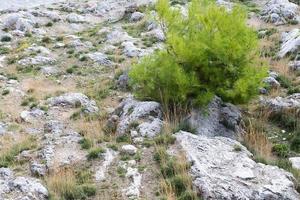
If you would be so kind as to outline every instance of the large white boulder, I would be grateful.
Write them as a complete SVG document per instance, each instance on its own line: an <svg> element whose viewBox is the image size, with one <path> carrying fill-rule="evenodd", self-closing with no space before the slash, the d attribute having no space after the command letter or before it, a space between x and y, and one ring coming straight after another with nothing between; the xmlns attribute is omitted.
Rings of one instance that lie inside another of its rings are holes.
<svg viewBox="0 0 300 200"><path fill-rule="evenodd" d="M190 171L193 181L194 187L197 188L202 195L204 199L220 199L224 200L241 199L247 199L264 200L268 199L277 200L296 200L300 199L300 196L295 189L294 180L293 176L289 173L275 166L271 166L254 162L251 157L253 155L243 146L238 142L228 138L222 137L213 137L199 136L186 132L180 132L176 134L177 142L185 153L192 165Z"/></svg>

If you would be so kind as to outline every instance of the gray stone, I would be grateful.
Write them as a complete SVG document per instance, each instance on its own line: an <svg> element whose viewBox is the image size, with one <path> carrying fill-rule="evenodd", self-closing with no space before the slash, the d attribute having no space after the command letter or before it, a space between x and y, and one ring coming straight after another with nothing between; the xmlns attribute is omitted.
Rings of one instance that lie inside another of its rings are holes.
<svg viewBox="0 0 300 200"><path fill-rule="evenodd" d="M32 123L32 122L40 120L43 116L44 118L45 113L44 111L36 108L28 111L22 111L20 115L21 119L25 121L26 122Z"/></svg>
<svg viewBox="0 0 300 200"><path fill-rule="evenodd" d="M46 174L46 165L37 163L38 162L32 162L30 167L31 173L35 176L45 176Z"/></svg>
<svg viewBox="0 0 300 200"><path fill-rule="evenodd" d="M292 3L287 0L269 0L265 5L262 11L261 12L261 17L264 21L273 23L276 25L282 25L287 23L290 21L299 19L298 18L298 7L296 4Z"/></svg>
<svg viewBox="0 0 300 200"><path fill-rule="evenodd" d="M272 88L276 88L280 87L280 83L273 77L268 77L264 79L264 83L265 83L272 87Z"/></svg>
<svg viewBox="0 0 300 200"><path fill-rule="evenodd" d="M48 76L58 75L62 72L55 66L43 66L40 71L45 75Z"/></svg>
<svg viewBox="0 0 300 200"><path fill-rule="evenodd" d="M126 91L129 87L129 77L127 72L123 73L125 74L120 75L117 81L117 87L119 90Z"/></svg>
<svg viewBox="0 0 300 200"><path fill-rule="evenodd" d="M300 170L300 157L293 157L289 158L289 160L292 164L292 167L296 169Z"/></svg>
<svg viewBox="0 0 300 200"><path fill-rule="evenodd" d="M272 112L277 113L286 110L295 109L299 109L300 107L300 93L296 93L286 97L279 97L267 99L264 98L260 100L261 105L267 108Z"/></svg>
<svg viewBox="0 0 300 200"><path fill-rule="evenodd" d="M127 41L129 42L123 42L122 45L124 49L123 48L123 53L128 57L139 57L141 55L142 51L141 49L136 47L133 42Z"/></svg>
<svg viewBox="0 0 300 200"><path fill-rule="evenodd" d="M156 119L161 119L162 117L162 113L160 104L156 102L150 101L145 101L143 102L135 100L132 98L128 98L124 100L114 112L114 115L116 115L119 117L119 121L117 127L117 134L122 135L128 133L133 129L132 124L137 123L138 123L138 126L144 127L140 124L147 123L144 126L147 126L147 130L153 130L150 132L146 131L144 132L145 136L148 132L150 136L160 133L161 128L158 131L157 125L157 123L151 123ZM151 127L151 125L153 125L156 127ZM155 134L154 130L157 130Z"/></svg>
<svg viewBox="0 0 300 200"><path fill-rule="evenodd" d="M91 53L87 54L89 58L101 65L108 66L112 66L113 63L112 62L108 57L108 56L100 52L93 52L95 53Z"/></svg>
<svg viewBox="0 0 300 200"><path fill-rule="evenodd" d="M128 33L122 30L115 30L107 34L107 43L115 45L116 44L121 43L127 41L131 41L134 39L128 35Z"/></svg>
<svg viewBox="0 0 300 200"><path fill-rule="evenodd" d="M36 66L47 65L51 65L56 63L56 59L52 58L48 56L36 55L38 56L33 57L29 57L22 59L19 61L18 60L18 64L24 67L29 66L33 66L31 65Z"/></svg>
<svg viewBox="0 0 300 200"><path fill-rule="evenodd" d="M280 50L277 55L280 58L282 58L288 55L288 54L292 54L295 53L299 50L300 46L300 29L293 29L292 31L288 32L286 32L282 33L282 38L281 40L282 42Z"/></svg>
<svg viewBox="0 0 300 200"><path fill-rule="evenodd" d="M95 113L99 111L99 109L97 106L95 101L91 100L85 95L81 93L66 93L62 95L61 96L49 98L47 101L50 106L63 106L79 107L83 107L86 113Z"/></svg>
<svg viewBox="0 0 300 200"><path fill-rule="evenodd" d="M72 13L68 15L67 14L66 20L70 23L82 23L86 22L85 17L77 14L76 13Z"/></svg>
<svg viewBox="0 0 300 200"><path fill-rule="evenodd" d="M121 152L125 154L133 155L136 154L137 150L137 148L135 146L131 145L123 145L121 148Z"/></svg>
<svg viewBox="0 0 300 200"><path fill-rule="evenodd" d="M144 14L140 12L134 12L131 16L129 20L131 22L136 22L142 20L144 18Z"/></svg>
<svg viewBox="0 0 300 200"><path fill-rule="evenodd" d="M19 176L15 177L13 173L10 169L6 168L0 168L0 199L16 199L17 195L19 198L21 195L22 199L36 200L44 200L48 199L48 192L47 190L41 183L38 179L27 177L23 177Z"/></svg>
<svg viewBox="0 0 300 200"><path fill-rule="evenodd" d="M300 197L295 188L294 181L295 180L291 174L275 166L271 166L257 163L251 159L252 155L247 149L238 142L228 138L220 137L213 137L199 136L186 132L180 132L176 134L177 142L185 153L192 166L191 165L190 173L193 179L193 185L202 195L203 199L220 199L224 200L241 199L250 199L263 200L267 199L282 200L298 200ZM239 151L235 150L235 146L240 146L241 150Z"/></svg>
<svg viewBox="0 0 300 200"><path fill-rule="evenodd" d="M221 99L216 96L211 102L206 109L200 110L193 110L187 121L190 125L196 132L196 134L208 136L221 136L233 138L236 138L238 134L239 128L240 123L242 118L241 113L237 107L231 104L227 103L223 103Z"/></svg>

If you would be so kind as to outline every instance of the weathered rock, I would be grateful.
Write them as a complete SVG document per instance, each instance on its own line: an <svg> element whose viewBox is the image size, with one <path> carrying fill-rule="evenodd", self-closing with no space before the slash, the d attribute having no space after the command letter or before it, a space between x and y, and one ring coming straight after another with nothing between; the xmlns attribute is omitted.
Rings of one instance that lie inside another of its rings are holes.
<svg viewBox="0 0 300 200"><path fill-rule="evenodd" d="M97 106L95 101L91 100L85 95L81 93L66 93L62 95L61 96L49 98L47 101L50 106L63 106L79 107L83 107L86 112L91 113L95 113L99 111L99 109Z"/></svg>
<svg viewBox="0 0 300 200"><path fill-rule="evenodd" d="M160 131L161 129L158 131L156 126L158 125L155 123L151 124L155 119L159 120L162 118L162 114L160 104L156 102L150 101L146 102L148 101L143 102L137 101L131 98L129 98L124 100L114 112L114 115L117 115L119 118L119 122L117 126L117 134L122 135L131 132L129 131L139 126L142 126L142 124L147 122L148 123L144 126L147 126L147 130L151 130L150 134L149 132L149 137L153 135L157 135ZM132 127L133 123L137 123L136 127ZM157 130L157 132L156 133L152 130ZM144 132L145 136L148 132ZM153 124L155 127L151 127Z"/></svg>
<svg viewBox="0 0 300 200"><path fill-rule="evenodd" d="M282 33L282 38L281 40L282 42L280 50L277 55L280 58L282 58L289 54L291 54L295 53L299 50L300 46L300 29L293 29L292 31L288 32L286 32Z"/></svg>
<svg viewBox="0 0 300 200"><path fill-rule="evenodd" d="M300 61L292 61L294 62L290 62L289 65L290 69L294 71L300 71Z"/></svg>
<svg viewBox="0 0 300 200"><path fill-rule="evenodd" d="M19 61L18 60L18 64L24 67L29 66L36 66L47 65L51 65L56 63L56 59L52 58L48 56L46 56L38 55L34 57L29 57L22 59Z"/></svg>
<svg viewBox="0 0 300 200"><path fill-rule="evenodd" d="M115 44L113 45L127 41L131 41L134 39L128 35L128 33L121 30L115 30L107 34L107 43L111 44Z"/></svg>
<svg viewBox="0 0 300 200"><path fill-rule="evenodd" d="M107 149L105 153L104 152L104 156L103 160L104 159L103 163L101 163L101 165L97 167L97 172L96 170L95 179L97 181L101 181L105 180L105 174L107 170L107 169L111 164L115 158L117 154L118 153L110 149Z"/></svg>
<svg viewBox="0 0 300 200"><path fill-rule="evenodd" d="M2 122L0 122L0 135L4 135L7 131L7 124L6 124Z"/></svg>
<svg viewBox="0 0 300 200"><path fill-rule="evenodd" d="M278 97L270 99L261 99L261 105L265 107L271 109L269 110L276 113L284 110L296 109L299 109L300 107L300 93L295 93L295 94L285 97Z"/></svg>
<svg viewBox="0 0 300 200"><path fill-rule="evenodd" d="M34 16L28 13L13 13L15 14L10 14L4 21L4 28L13 29L11 30L16 30L24 32L32 32L33 28L37 23L35 21Z"/></svg>
<svg viewBox="0 0 300 200"><path fill-rule="evenodd" d="M45 114L46 113L42 110L36 108L28 111L22 111L20 115L21 119L25 121L26 122L32 123L32 122L40 120Z"/></svg>
<svg viewBox="0 0 300 200"><path fill-rule="evenodd" d="M72 13L68 15L67 14L66 20L70 23L82 23L86 22L85 17L77 14L76 13Z"/></svg>
<svg viewBox="0 0 300 200"><path fill-rule="evenodd" d="M91 53L87 54L89 58L101 65L108 66L112 66L113 63L112 62L108 57L108 56L100 52L93 52L95 53Z"/></svg>
<svg viewBox="0 0 300 200"><path fill-rule="evenodd" d="M121 148L121 152L125 154L133 155L137 152L137 148L135 146L131 145L123 145Z"/></svg>
<svg viewBox="0 0 300 200"><path fill-rule="evenodd" d="M20 177L22 176L15 177L13 173L10 169L6 168L0 168L0 198L3 199L21 199L44 200L48 199L48 192L46 188L42 185L38 179L26 177Z"/></svg>
<svg viewBox="0 0 300 200"><path fill-rule="evenodd" d="M31 173L35 176L45 176L46 174L46 166L44 164L40 164L36 162L32 162L30 167Z"/></svg>
<svg viewBox="0 0 300 200"><path fill-rule="evenodd" d="M140 12L134 12L131 16L129 20L131 22L136 22L142 20L144 18L144 14Z"/></svg>
<svg viewBox="0 0 300 200"><path fill-rule="evenodd" d="M40 71L45 75L48 76L58 75L62 72L55 66L43 66Z"/></svg>
<svg viewBox="0 0 300 200"><path fill-rule="evenodd" d="M221 99L217 97L215 97L208 106L208 108L204 110L194 110L191 112L191 116L186 120L194 130L195 128L196 134L208 136L221 136L233 138L236 138L239 130L239 126L242 118L241 113L237 107L231 104L227 103L223 103Z"/></svg>
<svg viewBox="0 0 300 200"><path fill-rule="evenodd" d="M158 118L156 118L152 120L154 121L149 122L145 122L141 124L137 127L137 129L141 136L149 138L152 138L156 136L161 130L163 125L163 121Z"/></svg>
<svg viewBox="0 0 300 200"><path fill-rule="evenodd" d="M129 87L129 79L128 72L123 73L125 74L120 75L117 81L117 87L119 90L126 91Z"/></svg>
<svg viewBox="0 0 300 200"><path fill-rule="evenodd" d="M142 181L142 175L139 173L137 168L135 168L129 167L127 170L126 177L130 178L131 180L130 186L128 188L124 189L125 195L130 199L138 199L140 195L140 189Z"/></svg>
<svg viewBox="0 0 300 200"><path fill-rule="evenodd" d="M176 134L177 141L185 152L188 159L192 163L190 173L193 178L193 184L199 191L202 195L204 199L221 199L225 200L240 199L252 199L261 200L270 199L279 200L283 199L290 200L295 200L300 198L300 196L295 189L294 180L293 176L289 173L275 166L271 166L257 163L251 159L252 154L243 146L240 143L228 138L220 137L210 137L193 135L193 134L185 132L180 132ZM235 150L236 145L240 147L239 150Z"/></svg>
<svg viewBox="0 0 300 200"><path fill-rule="evenodd" d="M65 127L63 123L59 121L53 120L49 120L51 121L47 121L44 125L44 132L46 133L50 133L58 135L62 134L63 131Z"/></svg>
<svg viewBox="0 0 300 200"><path fill-rule="evenodd" d="M123 42L122 45L124 49L123 48L123 52L126 56L131 57L139 57L142 52L142 50L141 49L136 47L133 42L129 42L129 41L127 42Z"/></svg>
<svg viewBox="0 0 300 200"><path fill-rule="evenodd" d="M148 32L144 33L141 34L142 37L146 37L144 36L154 38L156 40L161 42L165 41L166 37L165 39L165 35L164 32L159 28L155 28L157 29L154 29Z"/></svg>
<svg viewBox="0 0 300 200"><path fill-rule="evenodd" d="M280 83L273 77L270 76L270 77L265 78L264 81L266 83L273 88L277 88L280 87Z"/></svg>
<svg viewBox="0 0 300 200"><path fill-rule="evenodd" d="M300 170L300 157L293 157L289 158L289 160L292 164L292 167L296 169Z"/></svg>
<svg viewBox="0 0 300 200"><path fill-rule="evenodd" d="M276 25L280 25L288 23L293 20L297 20L298 8L298 6L296 4L292 3L287 0L271 0L267 2L263 9L261 13L261 17L264 21L273 23Z"/></svg>

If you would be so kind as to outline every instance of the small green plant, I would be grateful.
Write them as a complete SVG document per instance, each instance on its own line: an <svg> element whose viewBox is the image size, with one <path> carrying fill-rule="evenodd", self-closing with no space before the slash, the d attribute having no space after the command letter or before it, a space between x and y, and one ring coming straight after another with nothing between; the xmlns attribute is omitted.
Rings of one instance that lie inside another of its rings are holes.
<svg viewBox="0 0 300 200"><path fill-rule="evenodd" d="M9 48L5 47L0 47L0 55L7 54L9 53Z"/></svg>
<svg viewBox="0 0 300 200"><path fill-rule="evenodd" d="M4 36L1 38L1 42L10 42L12 38L9 36Z"/></svg>
<svg viewBox="0 0 300 200"><path fill-rule="evenodd" d="M277 79L282 87L287 88L291 88L292 86L292 82L288 77L281 75L280 74L277 78Z"/></svg>
<svg viewBox="0 0 300 200"><path fill-rule="evenodd" d="M242 151L242 147L239 145L234 145L234 151L238 152Z"/></svg>
<svg viewBox="0 0 300 200"><path fill-rule="evenodd" d="M275 144L272 148L272 152L279 157L280 157L284 158L288 156L289 152L289 148L288 145L284 144Z"/></svg>
<svg viewBox="0 0 300 200"><path fill-rule="evenodd" d="M296 152L300 153L300 131L298 131L293 138L292 138L290 147L291 149L292 150Z"/></svg>
<svg viewBox="0 0 300 200"><path fill-rule="evenodd" d="M42 38L42 42L45 43L50 43L51 42L51 38L47 36L46 36Z"/></svg>
<svg viewBox="0 0 300 200"><path fill-rule="evenodd" d="M6 89L2 91L2 95L4 96L9 94L10 92L10 90Z"/></svg>
<svg viewBox="0 0 300 200"><path fill-rule="evenodd" d="M131 141L130 136L126 134L119 136L116 138L116 142L119 143L130 143Z"/></svg>
<svg viewBox="0 0 300 200"><path fill-rule="evenodd" d="M47 22L45 26L48 27L52 27L53 25L53 23L52 22L48 22L48 24Z"/></svg>
<svg viewBox="0 0 300 200"><path fill-rule="evenodd" d="M80 140L79 143L80 144L82 149L90 149L91 148L93 144L91 140L87 138L84 138Z"/></svg>
<svg viewBox="0 0 300 200"><path fill-rule="evenodd" d="M23 151L32 149L36 147L36 139L33 137L26 137L19 142L13 145L8 151L0 152L0 167L8 167L16 163L15 157L21 153Z"/></svg>
<svg viewBox="0 0 300 200"><path fill-rule="evenodd" d="M100 154L101 154L105 152L105 150L99 147L96 147L94 148L89 151L87 156L88 160L91 160L99 158Z"/></svg>

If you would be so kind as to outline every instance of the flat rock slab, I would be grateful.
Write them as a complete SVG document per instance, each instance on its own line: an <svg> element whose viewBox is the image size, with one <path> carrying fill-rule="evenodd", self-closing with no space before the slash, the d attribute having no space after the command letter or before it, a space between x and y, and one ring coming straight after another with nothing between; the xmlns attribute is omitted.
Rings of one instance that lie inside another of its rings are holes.
<svg viewBox="0 0 300 200"><path fill-rule="evenodd" d="M293 176L289 173L275 166L271 166L257 163L251 159L252 154L243 146L238 141L223 137L213 137L199 136L186 132L180 132L176 134L177 142L182 148L185 153L186 151L187 158L191 161L192 165L190 172L193 178L193 183L205 199L220 199L224 200L241 199L247 199L263 200L267 199L278 200L295 200L300 199L300 196L295 189Z"/></svg>

